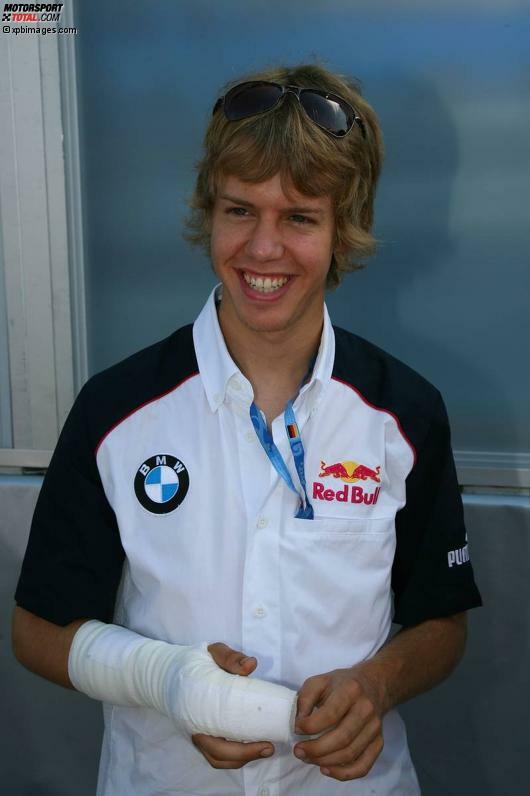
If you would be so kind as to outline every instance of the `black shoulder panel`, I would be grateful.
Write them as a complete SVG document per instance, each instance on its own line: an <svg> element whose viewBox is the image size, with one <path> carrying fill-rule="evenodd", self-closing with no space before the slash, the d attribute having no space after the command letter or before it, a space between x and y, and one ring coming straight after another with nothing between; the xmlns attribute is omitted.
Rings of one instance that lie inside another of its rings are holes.
<svg viewBox="0 0 530 796"><path fill-rule="evenodd" d="M165 339L142 350L91 378L83 389L84 396L91 425L90 430L95 449L109 431L138 408L171 391L188 378L198 372L198 366L195 354L192 333L193 326L190 324L181 328Z"/></svg>
<svg viewBox="0 0 530 796"><path fill-rule="evenodd" d="M335 361L332 377L354 387L369 404L393 414L398 420L403 432L416 451L420 448L426 436L433 412L439 400L439 394L435 387L414 370L396 358L364 339L340 328L334 327L336 348Z"/></svg>

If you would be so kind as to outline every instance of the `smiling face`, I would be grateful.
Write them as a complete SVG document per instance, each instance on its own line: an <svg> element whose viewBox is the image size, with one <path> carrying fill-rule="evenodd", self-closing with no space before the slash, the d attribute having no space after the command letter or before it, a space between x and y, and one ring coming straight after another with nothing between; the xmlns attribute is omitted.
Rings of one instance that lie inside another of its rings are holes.
<svg viewBox="0 0 530 796"><path fill-rule="evenodd" d="M247 183L230 174L220 180L212 214L211 255L214 268L223 285L223 297L219 315L223 331L231 335L266 334L269 340L275 333L279 340L284 339L286 333L298 335L311 334L321 326L327 274L331 263L335 233L334 211L331 196L309 197L299 193L292 186L285 191L279 174L262 183Z"/></svg>

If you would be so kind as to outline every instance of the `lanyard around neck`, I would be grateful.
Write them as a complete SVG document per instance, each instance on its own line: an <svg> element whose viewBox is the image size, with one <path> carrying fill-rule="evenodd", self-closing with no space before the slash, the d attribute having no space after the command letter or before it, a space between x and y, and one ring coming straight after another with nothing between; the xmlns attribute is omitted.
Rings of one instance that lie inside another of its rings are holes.
<svg viewBox="0 0 530 796"><path fill-rule="evenodd" d="M302 519L313 519L314 515L313 510L308 498L306 487L304 460L304 450L292 402L288 400L284 412L284 422L300 484L302 488L302 494L296 489L286 464L272 437L261 412L253 401L250 407L250 417L259 440L272 464L290 489L300 497L300 505L296 517Z"/></svg>

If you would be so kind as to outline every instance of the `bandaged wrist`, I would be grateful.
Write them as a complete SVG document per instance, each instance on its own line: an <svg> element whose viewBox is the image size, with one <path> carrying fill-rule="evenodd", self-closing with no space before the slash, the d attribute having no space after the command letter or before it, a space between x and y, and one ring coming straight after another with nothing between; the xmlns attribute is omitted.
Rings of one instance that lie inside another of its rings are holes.
<svg viewBox="0 0 530 796"><path fill-rule="evenodd" d="M296 705L296 691L260 679L229 674L217 665L208 651L206 643L194 646L182 646L146 638L125 628L92 620L81 625L72 642L68 663L69 677L75 688L91 697L117 705L150 707L166 715L180 728L191 734L201 733L242 741L288 741L292 740Z"/></svg>

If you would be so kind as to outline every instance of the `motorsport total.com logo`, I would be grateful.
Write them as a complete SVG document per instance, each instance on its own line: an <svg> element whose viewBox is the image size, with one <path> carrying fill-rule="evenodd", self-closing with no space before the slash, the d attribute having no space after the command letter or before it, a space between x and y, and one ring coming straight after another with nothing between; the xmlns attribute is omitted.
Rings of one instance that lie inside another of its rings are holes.
<svg viewBox="0 0 530 796"><path fill-rule="evenodd" d="M64 5L63 3L5 3L2 16L2 22L32 23L45 22L59 22Z"/></svg>

